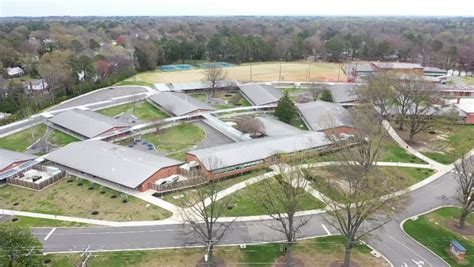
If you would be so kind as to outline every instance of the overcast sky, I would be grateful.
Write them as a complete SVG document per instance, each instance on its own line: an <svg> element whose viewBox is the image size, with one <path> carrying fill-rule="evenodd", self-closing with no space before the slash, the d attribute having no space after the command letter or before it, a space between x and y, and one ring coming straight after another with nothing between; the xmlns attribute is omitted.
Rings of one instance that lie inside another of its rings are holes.
<svg viewBox="0 0 474 267"><path fill-rule="evenodd" d="M339 15L385 15L396 16L400 15L413 16L474 16L474 0L458 0L454 1L440 0L304 0L167 0L40 0L0 0L0 16L61 16L65 15L78 16L96 15L101 16L170 16L191 15L214 16L247 15L285 15L289 16L302 15L326 15L330 16Z"/></svg>

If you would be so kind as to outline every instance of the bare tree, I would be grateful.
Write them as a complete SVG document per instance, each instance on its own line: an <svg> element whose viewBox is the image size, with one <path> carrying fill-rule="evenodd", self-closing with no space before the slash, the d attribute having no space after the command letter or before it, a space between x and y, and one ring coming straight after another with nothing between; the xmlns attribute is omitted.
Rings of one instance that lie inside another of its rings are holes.
<svg viewBox="0 0 474 267"><path fill-rule="evenodd" d="M431 85L423 81L420 77L413 75L403 75L395 84L396 97L395 100L395 105L398 109L399 129L403 131L405 123L410 131L409 140L413 142L413 137L418 133L428 128L433 117L433 100L436 94Z"/></svg>
<svg viewBox="0 0 474 267"><path fill-rule="evenodd" d="M263 123L259 120L255 118L250 118L252 119L247 119L239 121L238 124L238 128L242 131L249 134L254 135L259 134L257 133L265 134L265 128Z"/></svg>
<svg viewBox="0 0 474 267"><path fill-rule="evenodd" d="M357 89L355 93L362 101L373 104L384 118L387 114L389 109L394 102L395 98L395 91L393 86L394 76L386 72L379 72L374 75L369 77L367 85L362 86Z"/></svg>
<svg viewBox="0 0 474 267"><path fill-rule="evenodd" d="M363 106L353 112L354 122L357 128L352 141L358 145L350 149L341 148L340 153L342 165L330 170L340 179L338 183L327 182L332 185L324 201L328 207L326 220L346 238L345 247L344 267L350 266L351 251L354 245L391 220L397 209L403 207L399 197L385 197L390 193L405 188L401 180L386 178L379 169L375 167L381 152L383 143L387 134L382 125L380 115L374 110L367 106Z"/></svg>
<svg viewBox="0 0 474 267"><path fill-rule="evenodd" d="M467 217L472 211L474 203L474 199L473 195L474 191L474 163L471 157L467 155L463 155L459 163L455 163L457 187L457 191L455 197L457 201L461 206L461 213L459 221L459 227L464 229L465 225L465 221Z"/></svg>
<svg viewBox="0 0 474 267"><path fill-rule="evenodd" d="M219 85L221 83L225 80L227 79L227 74L225 70L223 68L216 65L209 65L204 71L204 78L203 80L209 84L211 88L212 92L212 97L216 96L215 95L215 90Z"/></svg>
<svg viewBox="0 0 474 267"><path fill-rule="evenodd" d="M293 262L292 253L294 244L298 234L306 224L310 221L311 217L307 216L296 216L297 211L302 210L304 203L305 188L308 183L302 170L296 167L290 166L280 162L277 166L279 173L275 180L268 179L261 182L263 186L260 192L255 195L255 199L269 216L279 223L276 225L269 224L268 227L285 235L287 245L286 248L287 255L286 262L286 266L291 266Z"/></svg>
<svg viewBox="0 0 474 267"><path fill-rule="evenodd" d="M224 198L219 201L218 194L220 188L218 185L219 181L210 181L207 185L197 188L194 195L184 194L183 203L187 208L182 211L182 217L185 222L190 225L192 232L194 232L201 243L207 247L207 266L214 266L214 247L223 237L231 225L235 220L228 222L218 222L229 205L232 199L230 198ZM199 176L203 174L195 174Z"/></svg>

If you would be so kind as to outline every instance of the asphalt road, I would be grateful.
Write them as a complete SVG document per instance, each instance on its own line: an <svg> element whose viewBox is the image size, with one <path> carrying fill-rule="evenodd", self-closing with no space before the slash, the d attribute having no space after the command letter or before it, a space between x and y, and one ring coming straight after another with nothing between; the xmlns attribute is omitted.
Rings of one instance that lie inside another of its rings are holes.
<svg viewBox="0 0 474 267"><path fill-rule="evenodd" d="M199 245L198 238L192 234L188 227L181 224L179 225L169 225L138 227L122 227L118 228L110 227L64 228L41 228L33 229L34 234L43 242L45 252L56 252L79 251L88 246L93 250L118 250L164 248ZM440 259L406 236L400 228L399 224L404 219L429 210L439 206L454 203L450 197L455 193L455 184L452 171L424 187L412 192L409 203L405 211L394 220L376 232L368 243L385 256L396 266L447 266ZM243 244L279 241L284 240L283 234L271 229L268 225L276 224L271 220L262 220L260 221L235 222L220 244ZM313 215L310 222L301 233L300 238L327 235L328 233L335 234L335 230L330 227L321 215Z"/></svg>

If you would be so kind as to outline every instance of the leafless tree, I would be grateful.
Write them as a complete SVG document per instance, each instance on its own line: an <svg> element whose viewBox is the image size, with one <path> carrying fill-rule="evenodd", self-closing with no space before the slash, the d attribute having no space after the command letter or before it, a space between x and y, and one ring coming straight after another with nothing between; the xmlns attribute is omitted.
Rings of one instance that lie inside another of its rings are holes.
<svg viewBox="0 0 474 267"><path fill-rule="evenodd" d="M269 179L262 181L262 188L255 196L256 201L273 220L278 221L276 225L271 224L267 225L272 229L281 233L285 236L287 244L286 251L286 265L291 266L293 262L292 254L293 250L293 246L299 233L310 220L311 216L296 216L297 211L301 210L304 203L305 188L308 183L302 170L296 167L287 165L282 162L277 165L279 173L275 180Z"/></svg>
<svg viewBox="0 0 474 267"><path fill-rule="evenodd" d="M461 205L461 213L459 221L459 227L464 229L465 225L465 221L467 217L472 211L474 204L474 163L471 157L467 155L463 155L459 163L455 163L456 175L455 177L457 182L457 191L455 197L456 201Z"/></svg>
<svg viewBox="0 0 474 267"><path fill-rule="evenodd" d="M215 95L215 90L219 85L221 83L227 78L227 74L226 72L223 68L216 65L211 65L204 70L204 82L207 82L211 88L212 92L212 97L216 96Z"/></svg>
<svg viewBox="0 0 474 267"><path fill-rule="evenodd" d="M425 82L419 77L415 75L402 75L394 85L396 93L395 104L398 109L399 129L403 131L405 123L409 129L409 140L413 141L414 136L418 133L425 130L429 127L434 115L433 108L433 101L436 94L431 85Z"/></svg>
<svg viewBox="0 0 474 267"><path fill-rule="evenodd" d="M238 128L242 131L246 133L250 133L251 135L255 135L258 133L265 134L265 128L263 123L259 120L255 118L250 118L252 119L247 119L239 121L238 124Z"/></svg>
<svg viewBox="0 0 474 267"><path fill-rule="evenodd" d="M197 188L195 194L191 195L187 194L184 195L183 202L184 206L189 207L182 211L182 217L185 223L189 225L193 233L195 233L199 242L207 247L207 266L214 266L214 247L223 237L235 219L228 222L218 222L219 218L223 217L224 212L230 204L232 198L224 198L219 201L218 194L220 188L218 185L219 181L211 181L204 186ZM195 173L194 176L201 176L201 173Z"/></svg>
<svg viewBox="0 0 474 267"><path fill-rule="evenodd" d="M399 208L403 207L400 197L384 197L393 192L405 187L401 180L386 178L379 169L375 167L381 152L384 140L387 134L382 125L380 115L369 106L363 106L353 112L354 120L357 129L352 140L358 145L350 149L344 148L339 150L342 165L332 169L334 176L340 179L339 183L326 183L331 185L324 202L328 206L326 220L346 238L345 249L344 266L348 267L350 263L351 252L354 245L388 222Z"/></svg>
<svg viewBox="0 0 474 267"><path fill-rule="evenodd" d="M394 76L386 72L380 72L370 77L369 77L367 85L362 86L357 89L355 93L362 101L373 104L384 118L387 114L388 110L393 104L395 99L395 91L393 86Z"/></svg>

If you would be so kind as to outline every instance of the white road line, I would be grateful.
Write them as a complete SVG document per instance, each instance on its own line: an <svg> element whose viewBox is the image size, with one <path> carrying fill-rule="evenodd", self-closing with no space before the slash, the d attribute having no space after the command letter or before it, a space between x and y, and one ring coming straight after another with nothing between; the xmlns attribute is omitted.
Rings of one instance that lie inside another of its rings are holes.
<svg viewBox="0 0 474 267"><path fill-rule="evenodd" d="M323 224L321 224L322 227L328 235L332 235L331 234L327 227Z"/></svg>
<svg viewBox="0 0 474 267"><path fill-rule="evenodd" d="M53 228L47 235L44 239L46 241L53 233L56 229L57 228Z"/></svg>
<svg viewBox="0 0 474 267"><path fill-rule="evenodd" d="M424 264L425 262L430 266L432 266L429 262L416 252L412 249L398 240L393 237L394 236L389 235L388 237L396 242L407 249L412 253L420 258L425 261Z"/></svg>

